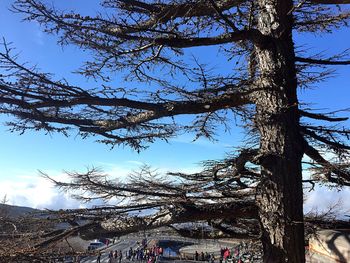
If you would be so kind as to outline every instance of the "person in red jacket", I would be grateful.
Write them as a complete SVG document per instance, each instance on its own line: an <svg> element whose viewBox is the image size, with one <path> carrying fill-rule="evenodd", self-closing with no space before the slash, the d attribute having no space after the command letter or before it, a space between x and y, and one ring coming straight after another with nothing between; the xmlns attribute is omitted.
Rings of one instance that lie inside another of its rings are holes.
<svg viewBox="0 0 350 263"><path fill-rule="evenodd" d="M227 262L227 258L228 259L230 255L230 251L227 247L224 252L224 253L223 257L225 262Z"/></svg>

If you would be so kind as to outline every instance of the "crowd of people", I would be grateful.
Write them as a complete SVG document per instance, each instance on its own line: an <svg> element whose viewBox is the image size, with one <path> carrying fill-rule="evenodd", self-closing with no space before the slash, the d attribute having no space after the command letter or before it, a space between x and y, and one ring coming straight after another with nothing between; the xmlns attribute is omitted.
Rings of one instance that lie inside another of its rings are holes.
<svg viewBox="0 0 350 263"><path fill-rule="evenodd" d="M124 256L121 250L110 251L109 254L108 259L109 257L109 263L121 263L123 259L127 260L128 261L136 261L150 263L155 263L159 257L163 256L163 248L156 246L150 247L150 248L146 246L141 246L135 249L134 250L131 246L129 250L128 250L124 252Z"/></svg>
<svg viewBox="0 0 350 263"><path fill-rule="evenodd" d="M240 253L239 252L239 248L234 249L230 250L230 249L226 247L227 248L221 248L220 253L221 257L220 258L220 263L224 262L226 263L232 259L238 259Z"/></svg>
<svg viewBox="0 0 350 263"><path fill-rule="evenodd" d="M205 261L211 263L217 262L224 263L236 263L251 262L255 262L254 260L255 258L259 258L260 255L251 251L247 244L243 243L241 243L231 248L225 247L221 248L219 253L213 254L215 253L201 252L195 251L193 260L198 261Z"/></svg>
<svg viewBox="0 0 350 263"><path fill-rule="evenodd" d="M122 259L122 251L120 250L116 250L114 251L110 251L108 256L109 260L109 263L121 263Z"/></svg>
<svg viewBox="0 0 350 263"><path fill-rule="evenodd" d="M207 252L204 253L203 251L200 253L197 252L199 251L195 251L194 260L197 261L207 261L213 263L215 262L215 255L212 253L210 254Z"/></svg>
<svg viewBox="0 0 350 263"><path fill-rule="evenodd" d="M230 250L229 248L225 247L226 248L221 248L220 253L220 257L218 254L217 257L218 258L220 263L225 263L232 262L231 258L232 259L238 258L240 254L239 247ZM194 258L195 261L206 261L212 263L214 263L216 259L214 253L203 252L203 250L200 254L198 251L195 251Z"/></svg>
<svg viewBox="0 0 350 263"><path fill-rule="evenodd" d="M220 263L237 263L250 262L254 262L255 258L259 258L259 255L253 252L250 247L245 243L243 242L239 244L230 249L226 247L227 248L222 248L220 252L221 256L220 259Z"/></svg>
<svg viewBox="0 0 350 263"><path fill-rule="evenodd" d="M142 242L137 242L137 247L135 248L131 247L127 250L113 250L109 252L108 257L108 262L111 263L131 262L140 263L156 263L162 257L164 252L163 248L158 245L154 244L153 246L143 240ZM215 253L202 252L195 251L193 258L194 261L201 261L211 263L219 262L222 263L233 263L254 262L255 257L248 245L244 243L241 243L231 248L226 247L219 249L221 250ZM97 251L97 263L101 263L101 251ZM180 258L182 258L182 253Z"/></svg>

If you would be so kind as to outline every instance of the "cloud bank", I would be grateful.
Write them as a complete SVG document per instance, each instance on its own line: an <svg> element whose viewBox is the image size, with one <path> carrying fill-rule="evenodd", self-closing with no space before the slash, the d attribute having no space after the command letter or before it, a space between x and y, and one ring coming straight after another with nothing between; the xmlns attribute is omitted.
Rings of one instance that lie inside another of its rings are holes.
<svg viewBox="0 0 350 263"><path fill-rule="evenodd" d="M41 209L60 209L73 208L84 207L78 201L73 199L66 193L61 192L54 188L53 184L49 181L37 174L30 174L32 175L18 176L10 179L2 180L0 186L0 193L2 197L6 196L6 199L10 205L24 206ZM58 175L63 179L65 176L65 174ZM58 176L53 176L56 178Z"/></svg>
<svg viewBox="0 0 350 263"><path fill-rule="evenodd" d="M316 186L314 191L305 193L306 200L304 204L304 212L312 211L317 212L327 211L331 206L338 204L337 208L340 209L337 211L340 217L344 217L344 215L350 215L350 202L347 201L350 200L350 187L345 187L341 189L331 188L324 186Z"/></svg>
<svg viewBox="0 0 350 263"><path fill-rule="evenodd" d="M40 209L55 209L82 208L103 205L103 201L96 201L89 203L84 203L74 199L67 193L57 190L50 181L40 176L39 172L35 171L27 171L13 170L9 172L11 176L6 176L6 179L1 179L0 184L0 199L6 196L7 203L11 205L30 207ZM130 160L119 165L100 162L96 164L101 167L105 173L111 176L111 178L117 178L121 180L125 179L128 175L143 165L143 163L138 161ZM64 172L54 171L43 171L55 180L66 181L70 180ZM186 168L178 169L178 171L190 173L199 171L197 167ZM159 173L165 173L169 170L164 167L160 167L155 169ZM115 203L117 199L113 199L110 203ZM80 172L84 172L83 168ZM0 178L3 177L0 173Z"/></svg>
<svg viewBox="0 0 350 263"><path fill-rule="evenodd" d="M56 209L79 208L102 205L102 202L96 201L92 203L83 203L72 198L69 193L62 192L55 188L51 182L40 176L38 172L34 171L35 172L14 171L11 177L1 181L0 186L0 199L2 199L5 195L9 205L24 206L41 209ZM304 211L308 212L312 210L320 212L324 211L334 204L340 201L342 208L340 212L340 216L350 215L350 203L346 201L350 199L350 188L344 188L339 190L322 186L317 186L313 192L305 192L305 198ZM135 161L128 161L123 165L117 165L109 163L99 163L107 174L117 178L122 179L142 165L142 163ZM62 172L52 171L48 171L47 174L56 179L63 181L68 180L67 175ZM191 173L198 172L199 167L189 167L180 169L178 171ZM156 170L160 173L164 173L168 171L165 167L161 167Z"/></svg>

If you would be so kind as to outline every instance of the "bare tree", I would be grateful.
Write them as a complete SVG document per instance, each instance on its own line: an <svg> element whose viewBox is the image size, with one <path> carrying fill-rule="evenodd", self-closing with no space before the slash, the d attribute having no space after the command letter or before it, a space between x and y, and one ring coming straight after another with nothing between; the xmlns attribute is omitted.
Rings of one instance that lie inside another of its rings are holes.
<svg viewBox="0 0 350 263"><path fill-rule="evenodd" d="M44 27L44 31L58 36L58 43L62 45L76 45L92 52L94 58L85 63L79 71L83 76L96 78L97 88L89 88L70 84L67 79L55 80L54 76L19 62L11 47L5 43L0 58L3 74L0 80L0 112L14 116L16 120L7 124L15 131L22 132L32 129L68 134L71 128L77 128L80 136L97 135L100 142L113 146L123 144L139 150L158 139L166 140L184 131L194 132L198 136L213 138L217 125L232 126L233 115L240 120L252 140L223 161L206 162L202 172L193 175L175 173L159 178L146 168L132 176L128 183L112 181L95 168L83 173L72 173L72 182L55 182L64 189L88 191L90 196L81 195L82 199L123 197L122 205L81 211L66 211L67 217L82 216L96 223L84 232L103 231L112 234L185 222L204 220L223 233L233 236L243 235L261 239L263 246L265 262L304 262L304 237L302 157L308 156L307 166L314 174L304 182L310 183L325 182L348 186L350 182L348 161L349 147L347 143L349 130L337 125L348 118L338 117L333 113L316 113L300 104L297 97L297 89L321 81L330 74L328 66L350 64L347 51L327 58L296 53L293 38L294 31L322 34L347 25L350 14L346 8L347 0L309 0L303 1L281 0L203 0L199 1L179 0L140 1L136 0L105 0L100 2L106 11L93 17L63 12L38 0L17 0L11 9L24 15L26 20L37 21ZM212 72L196 58L191 61L187 57L187 48L214 46L227 61L225 65L233 71ZM139 81L143 86L114 87L111 79L116 71L125 76L126 81ZM130 212L155 208L156 214L144 217L130 217ZM178 120L180 115L192 115L194 120L184 123ZM322 151L334 153L334 159L327 161Z"/></svg>
<svg viewBox="0 0 350 263"><path fill-rule="evenodd" d="M44 241L53 236L57 236L63 232L63 230L55 229L55 223L43 216L38 212L40 211L28 213L20 212L14 207L6 204L7 200L6 195L0 203L0 262L47 262L51 259L62 257L70 252L69 250L63 250L59 253L55 252L54 244L44 247L38 247L37 244L41 244Z"/></svg>

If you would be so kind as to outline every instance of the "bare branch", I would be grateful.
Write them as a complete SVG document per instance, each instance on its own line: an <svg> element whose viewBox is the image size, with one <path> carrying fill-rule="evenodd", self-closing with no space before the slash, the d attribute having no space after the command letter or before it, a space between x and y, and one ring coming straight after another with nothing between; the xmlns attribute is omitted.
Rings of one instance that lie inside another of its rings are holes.
<svg viewBox="0 0 350 263"><path fill-rule="evenodd" d="M299 110L299 111L302 116L318 120L323 120L331 122L336 122L345 121L349 119L348 117L335 117L327 116L327 114L319 114L306 111L302 110Z"/></svg>
<svg viewBox="0 0 350 263"><path fill-rule="evenodd" d="M350 150L350 146L348 146L340 142L333 140L335 139L330 140L317 134L316 132L306 129L308 128L303 128L302 131L305 135L309 136L312 138L325 144L339 149L343 149Z"/></svg>
<svg viewBox="0 0 350 263"><path fill-rule="evenodd" d="M342 185L346 185L350 186L350 173L347 169L347 167L343 168L334 164L331 163L324 158L322 156L319 152L319 151L314 148L308 144L307 144L305 148L305 154L308 156L319 165L321 165L323 169L322 168L321 173L325 176L326 180L332 183L339 183ZM332 177L332 173L336 175L338 177Z"/></svg>
<svg viewBox="0 0 350 263"><path fill-rule="evenodd" d="M330 59L317 59L307 58L297 57L294 59L298 62L308 63L322 65L350 65L350 60L344 61L334 61Z"/></svg>

